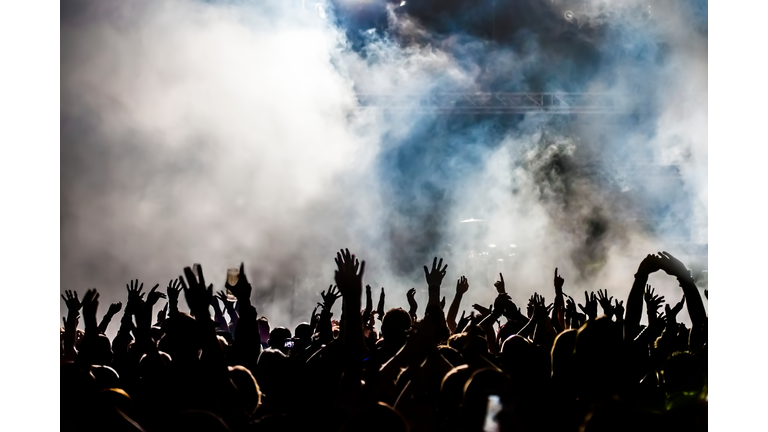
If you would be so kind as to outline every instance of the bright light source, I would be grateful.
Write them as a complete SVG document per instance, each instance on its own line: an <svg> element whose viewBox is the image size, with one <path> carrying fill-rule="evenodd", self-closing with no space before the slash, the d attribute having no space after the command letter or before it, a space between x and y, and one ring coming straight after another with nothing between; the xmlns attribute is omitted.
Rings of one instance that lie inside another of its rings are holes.
<svg viewBox="0 0 768 432"><path fill-rule="evenodd" d="M497 246L494 244L489 244L489 247L494 248Z"/></svg>
<svg viewBox="0 0 768 432"><path fill-rule="evenodd" d="M406 1L401 1L400 6L401 7L405 6L406 5Z"/></svg>
<svg viewBox="0 0 768 432"><path fill-rule="evenodd" d="M484 220L472 218L468 218L470 219L466 219L459 222L462 223L468 223L477 222L481 222Z"/></svg>
<svg viewBox="0 0 768 432"><path fill-rule="evenodd" d="M516 248L517 247L516 244L510 244L510 248Z"/></svg>

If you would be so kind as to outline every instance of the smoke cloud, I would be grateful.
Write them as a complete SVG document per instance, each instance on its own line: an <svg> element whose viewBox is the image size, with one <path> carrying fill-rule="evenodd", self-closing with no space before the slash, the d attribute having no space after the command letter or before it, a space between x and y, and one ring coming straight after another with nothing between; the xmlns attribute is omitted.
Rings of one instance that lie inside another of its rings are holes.
<svg viewBox="0 0 768 432"><path fill-rule="evenodd" d="M164 286L190 264L200 262L216 289L222 289L227 268L245 262L258 311L274 324L291 328L308 317L321 292L333 283L334 252L345 246L366 261L366 283L387 291L387 307L404 306L409 287L424 288L422 267L439 254L450 265L443 290L450 304L455 278L468 276L471 288L461 308L493 302L492 280L502 271L514 301L522 308L535 290L550 298L554 267L566 278L565 291L581 302L584 289L608 289L611 295L625 300L638 262L648 253L667 249L697 270L706 269L706 254L683 245L707 244L707 2L599 1L566 2L543 0L480 2L369 2L137 0L133 2L70 0L62 2L61 133L61 289L100 289L103 313L108 302L125 301L124 285L131 279ZM598 92L622 95L627 115L466 114L419 110L390 110L360 106L357 94L406 94L424 97L455 92ZM682 297L673 280L654 274L650 282L672 303Z"/></svg>

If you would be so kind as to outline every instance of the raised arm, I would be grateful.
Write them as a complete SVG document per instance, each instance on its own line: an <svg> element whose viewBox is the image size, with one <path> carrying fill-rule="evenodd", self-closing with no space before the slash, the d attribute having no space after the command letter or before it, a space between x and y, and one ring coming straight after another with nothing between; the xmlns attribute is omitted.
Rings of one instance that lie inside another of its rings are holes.
<svg viewBox="0 0 768 432"><path fill-rule="evenodd" d="M554 306L556 315L556 319L557 323L561 329L565 329L565 305L563 292L564 280L561 276L558 275L558 268L556 268L554 275L554 281L555 295Z"/></svg>
<svg viewBox="0 0 768 432"><path fill-rule="evenodd" d="M446 320L447 325L452 334L456 332L457 327L456 318L460 304L464 294L468 291L469 285L466 276L461 276L457 281L455 295L447 313Z"/></svg>
<svg viewBox="0 0 768 432"><path fill-rule="evenodd" d="M236 298L239 305L239 319L234 330L234 349L239 360L250 370L255 371L259 356L262 351L262 341L257 318L258 316L256 309L252 306L251 301L252 287L248 281L247 277L244 270L244 263L241 263L237 281L235 285L231 285L227 282L225 285Z"/></svg>
<svg viewBox="0 0 768 432"><path fill-rule="evenodd" d="M214 312L214 319L218 326L219 330L230 332L229 327L226 320L223 315L221 307L219 304L219 300L216 296L212 296L211 303L212 308L213 306Z"/></svg>
<svg viewBox="0 0 768 432"><path fill-rule="evenodd" d="M221 346L216 336L214 323L211 318L209 309L213 296L213 285L206 285L202 266L198 266L197 276L190 267L184 267L184 274L186 278L180 277L181 284L188 305L195 319L196 325L202 348L201 363L203 369L214 386L218 403L218 415L233 429L243 426L248 419L240 403L237 391L230 378L227 363ZM190 381L201 378L189 376Z"/></svg>
<svg viewBox="0 0 768 432"><path fill-rule="evenodd" d="M379 321L383 322L383 318L385 314L385 294L384 287L382 287L379 299L377 306L377 314Z"/></svg>
<svg viewBox="0 0 768 432"><path fill-rule="evenodd" d="M639 332L643 306L643 299L644 291L649 275L659 270L660 266L659 257L650 253L641 262L635 275L632 287L627 299L626 312L624 320L625 326L625 338L631 340L635 338Z"/></svg>
<svg viewBox="0 0 768 432"><path fill-rule="evenodd" d="M65 290L66 298L64 294L61 296L67 306L68 310L67 316L64 322L65 326L64 347L64 356L63 361L74 361L77 355L77 352L75 347L77 326L79 321L81 304L76 291Z"/></svg>
<svg viewBox="0 0 768 432"><path fill-rule="evenodd" d="M442 257L438 262L436 257L434 258L431 270L424 266L425 278L429 288L428 301L425 311L425 318L429 318L432 322L435 338L436 336L435 347L438 341L446 340L450 334L450 330L448 329L443 311L444 301L441 301L440 290L442 281L445 276L447 269L447 263L444 267Z"/></svg>
<svg viewBox="0 0 768 432"><path fill-rule="evenodd" d="M613 306L611 302L613 301L613 297L608 297L607 289L602 290L598 290L597 298L599 304L603 310L605 316L606 316L610 319L612 319L615 312Z"/></svg>
<svg viewBox="0 0 768 432"><path fill-rule="evenodd" d="M590 295L586 290L585 293L585 305L579 304L578 306L587 317L588 320L593 320L598 317L597 312L597 304L598 304L596 296L593 291Z"/></svg>
<svg viewBox="0 0 768 432"><path fill-rule="evenodd" d="M363 287L362 280L365 268L365 261L361 262L347 249L340 251L335 259L337 267L335 274L335 280L342 296L342 316L341 331L343 374L340 381L337 395L341 398L337 401L345 408L351 409L359 403L361 392L360 384L362 377L362 360L369 355L364 341L364 337L360 311L362 291Z"/></svg>
<svg viewBox="0 0 768 432"><path fill-rule="evenodd" d="M373 306L371 289L370 285L366 285L365 288L366 300L366 304L361 319L362 323L368 323L370 320L370 316L373 310Z"/></svg>
<svg viewBox="0 0 768 432"><path fill-rule="evenodd" d="M101 334L105 334L109 324L114 316L119 313L122 308L122 302L116 302L118 303L113 303L109 306L108 310L104 316L98 326L98 332Z"/></svg>
<svg viewBox="0 0 768 432"><path fill-rule="evenodd" d="M686 304L691 321L693 327L697 327L705 325L707 320L707 316L701 296L690 272L682 262L667 252L659 252L660 267L668 274L677 278L686 300Z"/></svg>
<svg viewBox="0 0 768 432"><path fill-rule="evenodd" d="M322 309L319 322L318 321L320 342L323 344L327 344L333 340L333 334L331 318L332 318L332 309L336 301L341 297L341 293L336 285L330 285L326 293L326 290L321 291L321 296L323 300Z"/></svg>
<svg viewBox="0 0 768 432"><path fill-rule="evenodd" d="M169 282L166 292L167 294L169 307L170 309L169 316L173 316L179 312L178 305L178 300L182 287L179 279L174 279Z"/></svg>
<svg viewBox="0 0 768 432"><path fill-rule="evenodd" d="M412 322L416 323L417 319L417 315L418 305L415 298L416 290L415 288L412 288L407 291L407 299L409 306L408 312L411 317Z"/></svg>

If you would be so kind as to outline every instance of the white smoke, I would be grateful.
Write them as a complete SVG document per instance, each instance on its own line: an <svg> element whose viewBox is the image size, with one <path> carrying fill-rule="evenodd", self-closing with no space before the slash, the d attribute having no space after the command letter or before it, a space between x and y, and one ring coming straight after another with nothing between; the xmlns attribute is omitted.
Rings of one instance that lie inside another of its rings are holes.
<svg viewBox="0 0 768 432"><path fill-rule="evenodd" d="M387 287L387 307L405 306L405 291L423 280L396 276L389 261L392 249L383 221L390 216L387 197L394 192L377 179L377 154L419 125L420 115L357 109L355 92L426 94L444 84L473 91L481 70L461 63L435 45L401 47L393 41L372 38L365 57L349 49L342 31L312 8L285 2L220 4L178 0L124 2L112 0L86 3L69 19L62 19L62 290L98 287L104 312L108 302L126 301L122 285L132 278L163 286L194 261L202 264L208 280L221 290L227 268L244 261L255 291L257 310L276 324L290 327L307 319L320 291L333 282L333 255L341 247L347 247L367 261L366 279L374 288ZM481 216L488 222L484 245L502 240L516 243L520 252L506 281L521 308L535 289L551 296L551 276L556 265L567 281L566 290L579 302L578 290L604 288L624 300L639 259L663 246L633 226L608 251L609 259L591 279L578 282L571 252L578 246L542 203L530 171L515 164L535 156L524 152L539 136L509 136L498 148L483 155L484 169L461 184L448 218L448 241L454 245L474 243L459 220ZM670 45L676 67L660 90L670 94L653 139L631 138L639 145L653 145L660 161L683 164L685 180L700 203L695 222L703 231L699 235L706 240L706 41L691 42L678 30ZM456 257L450 264L443 292L451 302L454 279L473 272L466 259ZM492 301L493 288L470 279L471 289L461 308ZM669 301L678 300L672 283L659 281ZM409 32L425 31L415 22L405 20L395 23ZM590 193L590 186L575 185Z"/></svg>

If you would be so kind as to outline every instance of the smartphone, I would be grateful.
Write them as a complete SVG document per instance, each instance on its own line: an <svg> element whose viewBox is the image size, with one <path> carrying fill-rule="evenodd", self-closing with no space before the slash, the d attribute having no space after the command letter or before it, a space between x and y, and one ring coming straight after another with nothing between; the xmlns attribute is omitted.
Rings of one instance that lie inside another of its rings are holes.
<svg viewBox="0 0 768 432"><path fill-rule="evenodd" d="M292 340L286 340L285 344L285 348L293 348L294 346L294 341Z"/></svg>
<svg viewBox="0 0 768 432"><path fill-rule="evenodd" d="M502 410L502 406L500 398L498 395L489 395L487 400L487 404L485 420L483 428L483 432L499 432L500 430L496 417L501 410Z"/></svg>

